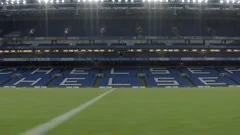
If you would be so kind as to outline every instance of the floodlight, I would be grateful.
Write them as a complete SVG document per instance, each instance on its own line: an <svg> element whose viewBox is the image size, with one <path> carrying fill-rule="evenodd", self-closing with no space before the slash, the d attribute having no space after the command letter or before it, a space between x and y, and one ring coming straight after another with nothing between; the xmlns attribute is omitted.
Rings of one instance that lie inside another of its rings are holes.
<svg viewBox="0 0 240 135"><path fill-rule="evenodd" d="M192 1L189 0L186 2L190 3Z"/></svg>
<svg viewBox="0 0 240 135"><path fill-rule="evenodd" d="M86 1L87 0L83 0L84 4Z"/></svg>
<svg viewBox="0 0 240 135"><path fill-rule="evenodd" d="M196 3L196 0L193 0L193 3Z"/></svg>
<svg viewBox="0 0 240 135"><path fill-rule="evenodd" d="M205 0L205 3L208 3L208 0Z"/></svg>
<svg viewBox="0 0 240 135"><path fill-rule="evenodd" d="M163 2L163 0L160 0L160 2Z"/></svg>
<svg viewBox="0 0 240 135"><path fill-rule="evenodd" d="M198 3L202 3L202 0L198 0Z"/></svg>
<svg viewBox="0 0 240 135"><path fill-rule="evenodd" d="M186 1L182 0L182 4L183 3Z"/></svg>
<svg viewBox="0 0 240 135"><path fill-rule="evenodd" d="M220 0L220 3L223 4L223 0Z"/></svg>
<svg viewBox="0 0 240 135"><path fill-rule="evenodd" d="M231 1L229 0L225 1L228 3Z"/></svg>
<svg viewBox="0 0 240 135"><path fill-rule="evenodd" d="M134 1L135 0L131 0L132 4Z"/></svg>
<svg viewBox="0 0 240 135"><path fill-rule="evenodd" d="M24 0L23 3L24 4L26 4L26 0Z"/></svg>
<svg viewBox="0 0 240 135"><path fill-rule="evenodd" d="M89 0L90 3L92 3L92 0Z"/></svg>
<svg viewBox="0 0 240 135"><path fill-rule="evenodd" d="M101 0L101 2L104 2L104 0Z"/></svg>

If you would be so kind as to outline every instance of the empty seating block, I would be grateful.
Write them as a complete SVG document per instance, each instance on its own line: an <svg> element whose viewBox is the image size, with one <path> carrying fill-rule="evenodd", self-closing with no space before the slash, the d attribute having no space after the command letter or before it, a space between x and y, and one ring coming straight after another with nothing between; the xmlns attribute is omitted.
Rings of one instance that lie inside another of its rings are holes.
<svg viewBox="0 0 240 135"><path fill-rule="evenodd" d="M137 76L138 71L136 69L122 68L112 68L110 69L105 69L103 70L104 78L103 77L100 81L100 86L102 87L106 86L111 87L127 87L142 86L141 81Z"/></svg>
<svg viewBox="0 0 240 135"><path fill-rule="evenodd" d="M233 86L240 85L240 68L236 67L210 68L191 67L187 68L159 68L153 67L155 68L105 68L101 69L95 68L34 68L30 69L24 68L8 68L0 69L0 85L3 86L28 87L91 87L95 86L102 87L140 87L144 86L149 87L179 87L202 86Z"/></svg>
<svg viewBox="0 0 240 135"><path fill-rule="evenodd" d="M150 68L146 69L143 69L143 70L146 75L146 80L147 86L152 87L165 87L170 86L185 87L189 87L190 85L185 78L181 78L179 75L180 73L177 69L171 68Z"/></svg>

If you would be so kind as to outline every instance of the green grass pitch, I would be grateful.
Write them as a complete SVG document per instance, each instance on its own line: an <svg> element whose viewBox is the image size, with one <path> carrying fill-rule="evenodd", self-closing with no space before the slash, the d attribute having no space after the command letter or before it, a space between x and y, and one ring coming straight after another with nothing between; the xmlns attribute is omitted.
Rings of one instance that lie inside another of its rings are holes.
<svg viewBox="0 0 240 135"><path fill-rule="evenodd" d="M240 88L203 88L145 89L120 89L115 90L69 120L49 131L47 135L240 135ZM0 135L19 135L24 132L67 112L107 91L107 89L29 89L0 89Z"/></svg>

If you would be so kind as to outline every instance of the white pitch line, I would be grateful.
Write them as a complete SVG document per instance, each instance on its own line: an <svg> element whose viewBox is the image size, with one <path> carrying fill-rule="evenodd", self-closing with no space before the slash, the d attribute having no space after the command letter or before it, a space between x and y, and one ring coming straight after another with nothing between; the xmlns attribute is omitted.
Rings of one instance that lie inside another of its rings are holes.
<svg viewBox="0 0 240 135"><path fill-rule="evenodd" d="M108 94L115 90L114 88L100 95L95 98L92 99L87 102L86 102L75 108L66 113L54 118L47 122L39 125L34 128L29 130L24 133L20 134L23 135L43 135L49 132L49 131L72 118L74 116L78 114L93 104Z"/></svg>

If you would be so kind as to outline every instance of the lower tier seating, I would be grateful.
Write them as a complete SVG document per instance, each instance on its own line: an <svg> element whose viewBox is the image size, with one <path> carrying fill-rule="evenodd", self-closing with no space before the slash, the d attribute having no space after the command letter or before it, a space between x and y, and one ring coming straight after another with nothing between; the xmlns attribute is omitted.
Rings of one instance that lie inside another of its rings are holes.
<svg viewBox="0 0 240 135"><path fill-rule="evenodd" d="M5 87L184 87L225 86L235 86L240 85L240 68L236 67L218 67L214 68L192 67L176 68L172 67L166 68L158 67L160 68L141 68L106 68L102 69L96 68L29 68L4 68L0 69L0 86Z"/></svg>

